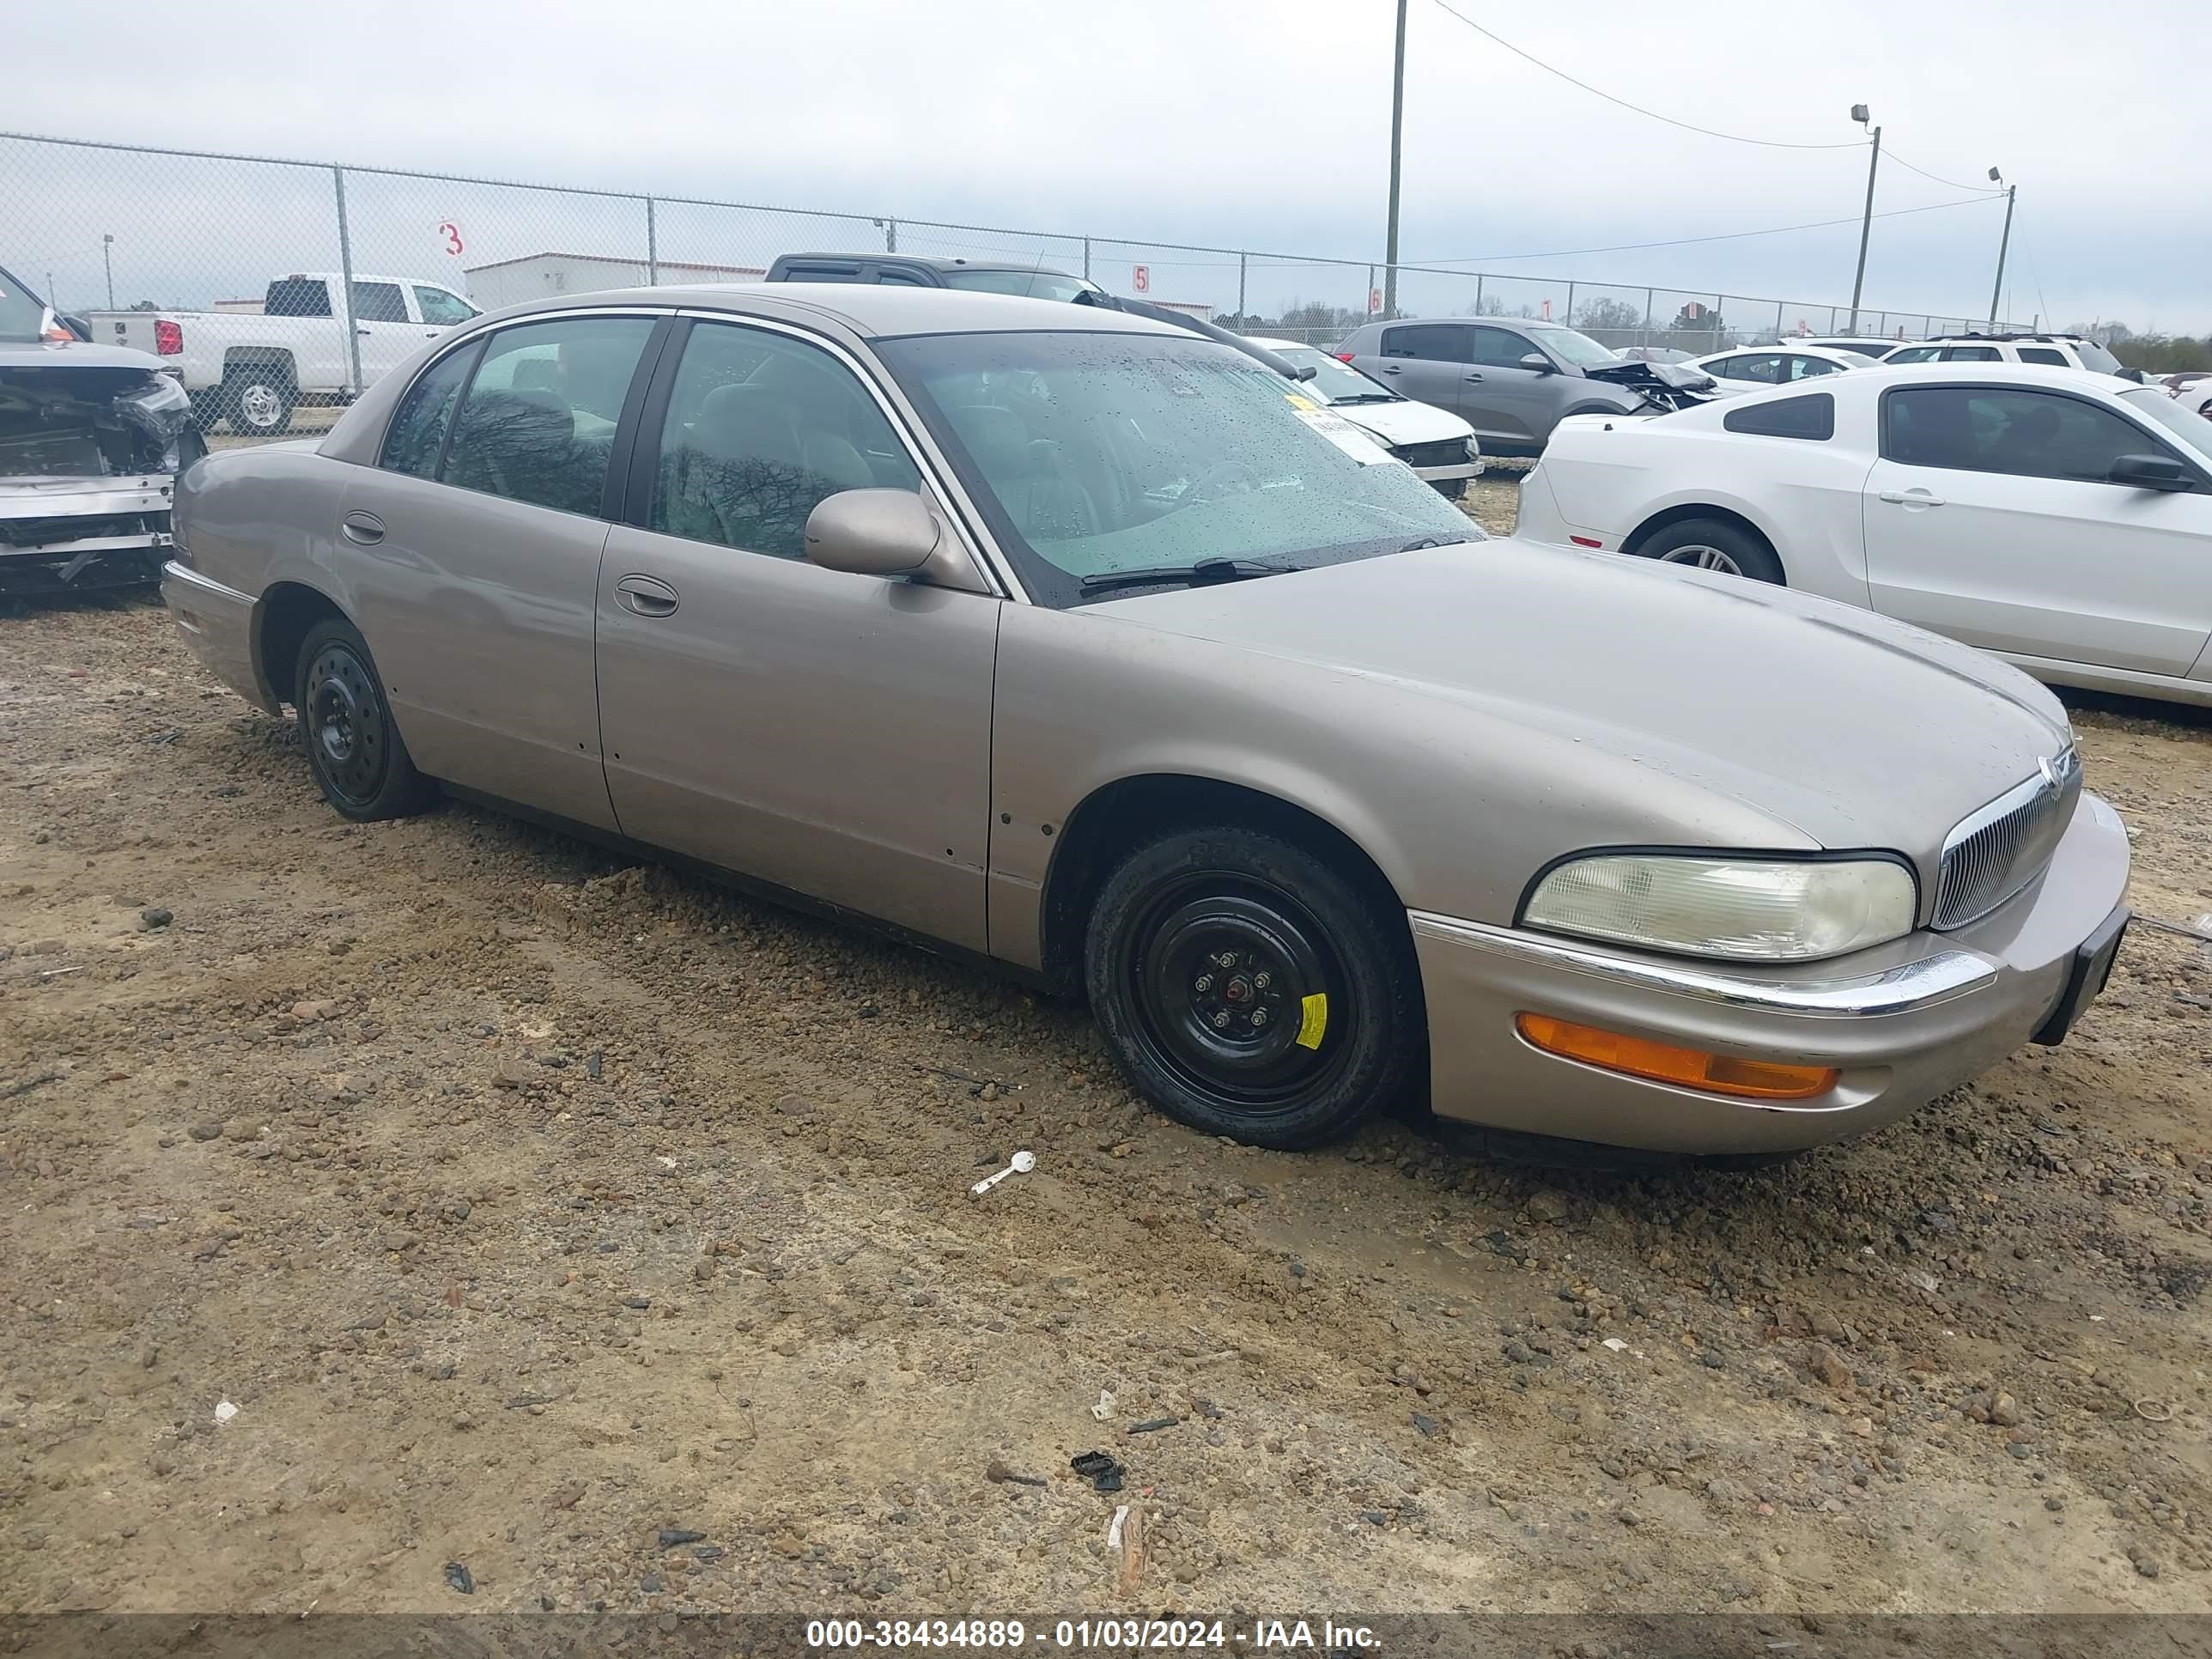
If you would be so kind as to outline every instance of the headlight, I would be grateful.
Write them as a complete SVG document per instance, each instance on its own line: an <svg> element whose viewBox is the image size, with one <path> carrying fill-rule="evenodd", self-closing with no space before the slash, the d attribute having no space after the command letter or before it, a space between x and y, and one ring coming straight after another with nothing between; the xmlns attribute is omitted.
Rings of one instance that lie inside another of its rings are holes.
<svg viewBox="0 0 2212 1659"><path fill-rule="evenodd" d="M1902 936L1915 925L1917 895L1913 872L1896 860L1878 857L1777 860L1668 854L1594 855L1565 862L1542 877L1523 909L1527 925L1555 932L1697 956L1761 961L1800 961L1839 955Z"/></svg>
<svg viewBox="0 0 2212 1659"><path fill-rule="evenodd" d="M1483 458L1480 444L1478 437L1471 435L1465 441L1465 448L1467 459L1471 461L1480 461Z"/></svg>

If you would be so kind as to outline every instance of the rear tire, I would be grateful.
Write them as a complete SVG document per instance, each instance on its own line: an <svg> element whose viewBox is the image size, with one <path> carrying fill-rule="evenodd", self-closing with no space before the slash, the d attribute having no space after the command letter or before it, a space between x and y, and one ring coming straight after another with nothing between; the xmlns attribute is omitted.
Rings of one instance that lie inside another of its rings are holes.
<svg viewBox="0 0 2212 1659"><path fill-rule="evenodd" d="M328 618L310 627L302 641L295 669L294 700L301 737L313 775L325 799L343 817L361 823L407 816L422 810L434 797L434 785L416 769L392 716L368 647L355 627L340 618Z"/></svg>
<svg viewBox="0 0 2212 1659"><path fill-rule="evenodd" d="M289 430L299 394L289 374L280 369L244 366L229 368L222 386L222 410L234 433L242 436L273 438Z"/></svg>
<svg viewBox="0 0 2212 1659"><path fill-rule="evenodd" d="M1671 524L1640 543L1635 550L1638 556L1660 562L1711 570L1779 586L1786 586L1785 574L1778 556L1763 538L1733 523L1717 519L1694 519Z"/></svg>
<svg viewBox="0 0 2212 1659"><path fill-rule="evenodd" d="M1262 831L1219 825L1169 833L1130 854L1106 880L1086 928L1085 972L1091 1005L1116 1063L1134 1090L1163 1111L1196 1129L1260 1146L1297 1151L1334 1139L1408 1091L1425 1048L1425 1021L1417 975L1394 899L1299 844Z"/></svg>

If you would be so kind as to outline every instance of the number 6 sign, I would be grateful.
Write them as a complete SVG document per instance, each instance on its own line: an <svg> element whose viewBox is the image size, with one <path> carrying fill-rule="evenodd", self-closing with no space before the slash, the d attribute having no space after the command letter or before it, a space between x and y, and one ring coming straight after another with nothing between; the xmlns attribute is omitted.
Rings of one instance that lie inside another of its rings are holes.
<svg viewBox="0 0 2212 1659"><path fill-rule="evenodd" d="M465 244L461 228L457 222L449 220L440 222L437 228L437 234L445 252L449 256L459 257L465 252Z"/></svg>

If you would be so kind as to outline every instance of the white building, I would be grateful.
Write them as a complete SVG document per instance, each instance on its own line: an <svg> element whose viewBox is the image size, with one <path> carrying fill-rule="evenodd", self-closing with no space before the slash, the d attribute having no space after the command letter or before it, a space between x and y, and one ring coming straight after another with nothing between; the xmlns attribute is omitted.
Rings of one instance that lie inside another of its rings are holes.
<svg viewBox="0 0 2212 1659"><path fill-rule="evenodd" d="M649 270L644 260L567 252L545 252L469 268L465 272L467 296L487 311L554 295L647 286ZM766 275L763 268L659 260L656 267L659 284L665 286L759 282Z"/></svg>

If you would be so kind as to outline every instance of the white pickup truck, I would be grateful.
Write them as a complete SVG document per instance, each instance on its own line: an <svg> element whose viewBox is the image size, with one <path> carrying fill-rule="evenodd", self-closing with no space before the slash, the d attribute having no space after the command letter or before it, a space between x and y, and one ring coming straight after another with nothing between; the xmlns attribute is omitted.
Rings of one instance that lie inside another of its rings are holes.
<svg viewBox="0 0 2212 1659"><path fill-rule="evenodd" d="M351 287L354 337L358 344L358 385L346 331L343 278L334 273L300 273L270 281L260 311L94 311L88 317L94 343L131 347L155 356L179 374L204 428L222 418L240 434L267 437L285 432L300 402L347 402L436 335L478 314L478 308L445 286L423 280L355 274Z"/></svg>

